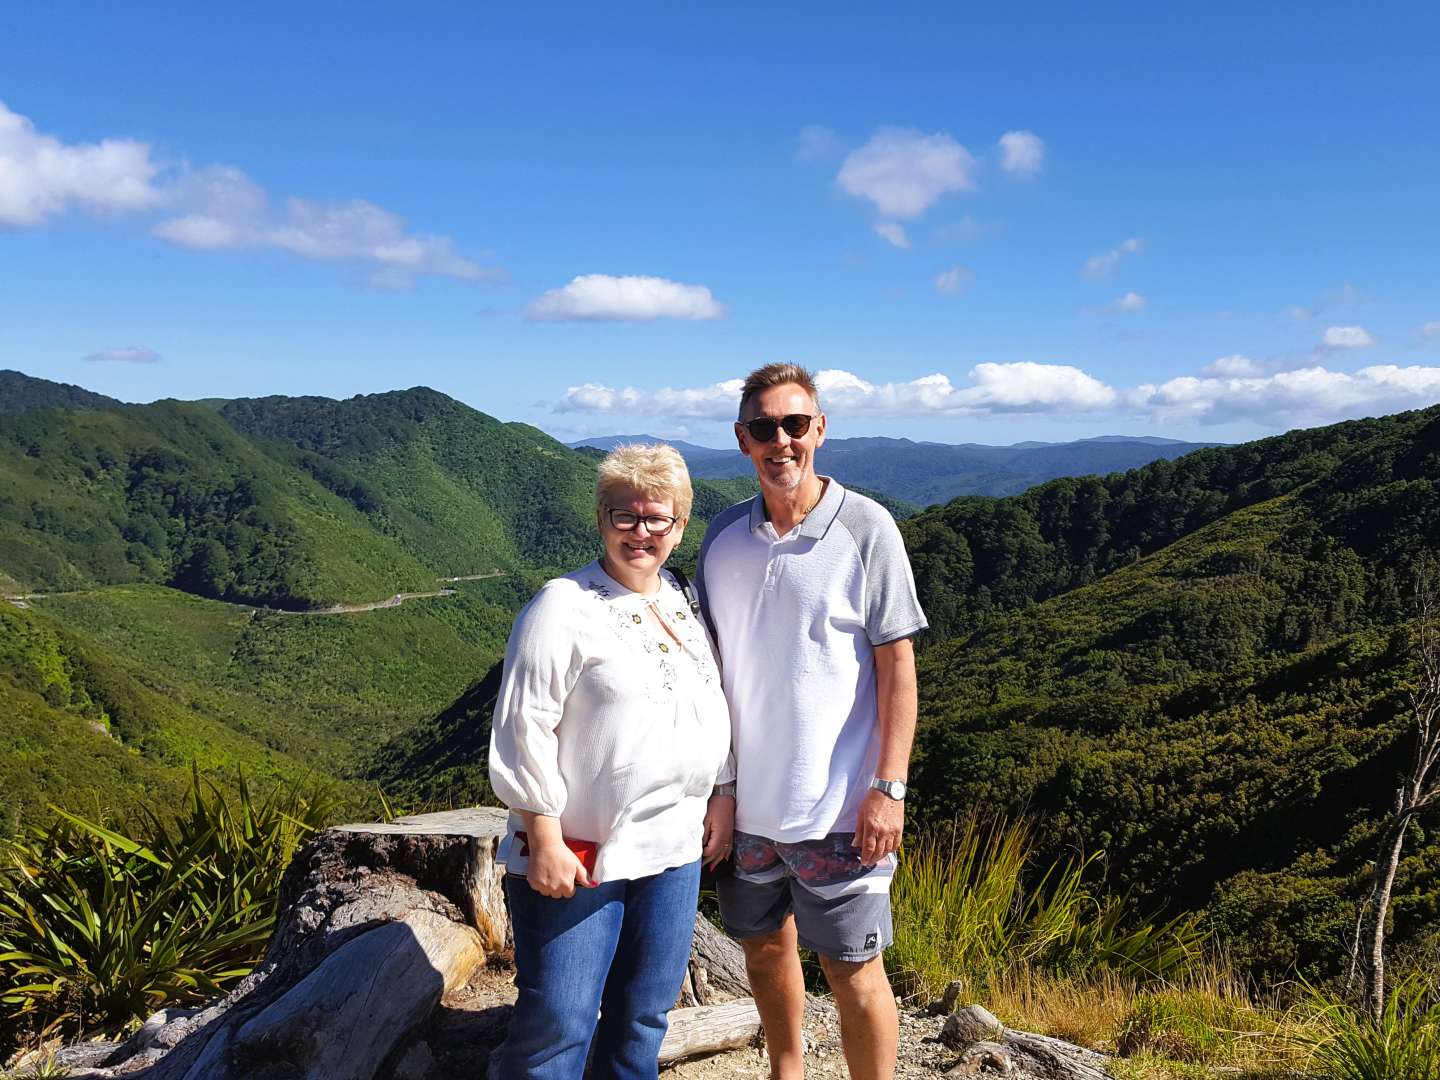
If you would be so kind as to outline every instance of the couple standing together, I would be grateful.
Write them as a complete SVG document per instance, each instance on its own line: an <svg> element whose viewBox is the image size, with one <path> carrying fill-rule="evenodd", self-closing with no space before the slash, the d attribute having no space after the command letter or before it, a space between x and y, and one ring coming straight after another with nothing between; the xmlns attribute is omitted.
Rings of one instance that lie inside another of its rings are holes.
<svg viewBox="0 0 1440 1080"><path fill-rule="evenodd" d="M816 951L836 1001L850 1074L868 1080L893 1076L899 1020L880 954L892 939L889 888L903 829L905 782L917 710L912 636L926 626L898 528L884 509L814 471L814 454L824 441L825 421L811 375L796 365L772 364L750 373L742 389L735 435L759 478L761 493L714 517L700 549L696 606L684 577L660 568L682 537L692 503L689 477L679 453L665 446L621 447L600 464L596 514L605 554L587 567L549 582L518 616L509 641L489 756L492 786L511 810L506 862L519 994L499 1066L502 1080L579 1080L593 1043L593 1076L629 1080L656 1077L658 1050L687 968L701 864L730 859L734 871L717 882L723 922L742 945L775 1079L802 1077L804 984L797 946Z"/></svg>

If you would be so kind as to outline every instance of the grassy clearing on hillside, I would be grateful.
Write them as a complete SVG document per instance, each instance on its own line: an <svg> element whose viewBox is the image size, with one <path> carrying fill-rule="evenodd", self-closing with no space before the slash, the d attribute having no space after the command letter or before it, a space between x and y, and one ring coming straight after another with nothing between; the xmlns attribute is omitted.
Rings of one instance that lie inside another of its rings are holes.
<svg viewBox="0 0 1440 1080"><path fill-rule="evenodd" d="M198 598L159 586L130 586L91 590L41 601L37 612L89 637L137 681L174 704L334 776L343 775L385 739L448 706L486 670L503 649L510 622L508 581L458 582L456 595L411 601L399 607L351 614L318 616L270 612ZM186 754L178 733L159 737L169 753Z"/></svg>

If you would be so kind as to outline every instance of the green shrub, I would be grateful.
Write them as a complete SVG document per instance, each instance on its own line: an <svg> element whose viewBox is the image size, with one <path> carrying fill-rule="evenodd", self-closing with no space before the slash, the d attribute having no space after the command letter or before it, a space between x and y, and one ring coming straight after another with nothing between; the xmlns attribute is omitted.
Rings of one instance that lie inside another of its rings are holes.
<svg viewBox="0 0 1440 1080"><path fill-rule="evenodd" d="M0 1043L12 1044L29 1036L119 1032L163 1005L192 1005L223 993L259 961L272 928L280 878L299 844L331 816L333 804L327 792L311 798L294 789L275 788L263 801L252 795L242 776L233 801L194 770L187 811L170 823L151 813L125 832L57 809L55 822L0 846L0 1026Z"/></svg>

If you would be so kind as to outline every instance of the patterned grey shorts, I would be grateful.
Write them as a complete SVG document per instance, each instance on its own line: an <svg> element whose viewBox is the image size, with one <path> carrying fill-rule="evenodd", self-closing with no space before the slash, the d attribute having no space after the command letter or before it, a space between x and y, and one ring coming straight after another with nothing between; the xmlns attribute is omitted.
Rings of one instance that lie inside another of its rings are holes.
<svg viewBox="0 0 1440 1080"><path fill-rule="evenodd" d="M740 939L774 933L793 911L800 945L832 959L859 963L879 955L893 940L889 887L894 867L894 856L888 856L875 866L862 865L853 843L854 833L835 833L819 839L788 844L737 831L733 839L733 874L716 882L721 912L728 933Z"/></svg>

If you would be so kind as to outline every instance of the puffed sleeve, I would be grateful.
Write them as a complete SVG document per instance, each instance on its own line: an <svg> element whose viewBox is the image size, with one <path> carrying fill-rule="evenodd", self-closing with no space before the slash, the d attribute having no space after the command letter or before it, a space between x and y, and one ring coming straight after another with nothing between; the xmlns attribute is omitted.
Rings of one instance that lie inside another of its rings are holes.
<svg viewBox="0 0 1440 1080"><path fill-rule="evenodd" d="M518 614L509 637L501 684L494 713L489 758L489 779L494 792L508 807L558 817L566 807L567 789L559 770L556 730L562 718L566 698L573 686L578 668L572 607L562 590L548 585Z"/></svg>

